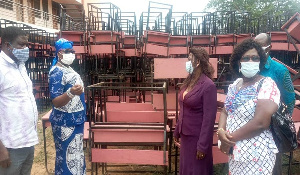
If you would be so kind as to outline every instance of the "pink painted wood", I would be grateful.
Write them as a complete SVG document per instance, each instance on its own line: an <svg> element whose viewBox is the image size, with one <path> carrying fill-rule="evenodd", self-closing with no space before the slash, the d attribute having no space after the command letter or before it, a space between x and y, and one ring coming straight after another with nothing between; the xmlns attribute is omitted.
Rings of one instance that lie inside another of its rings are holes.
<svg viewBox="0 0 300 175"><path fill-rule="evenodd" d="M122 149L100 149L92 148L92 162L114 163L127 164L151 165L163 165L167 166L167 162L164 163L163 158L164 151L150 150L142 150ZM168 154L168 152L167 151L166 154L166 158Z"/></svg>
<svg viewBox="0 0 300 175"><path fill-rule="evenodd" d="M91 33L94 37L93 36L94 40L93 42L97 42L97 43L101 42L105 43L116 42L119 35L120 36L121 34L117 32L105 31L92 31Z"/></svg>
<svg viewBox="0 0 300 175"><path fill-rule="evenodd" d="M163 143L164 137L164 131L162 130L139 129L130 129L129 125L124 125L124 129L102 129L96 128L98 129L92 129L94 142L99 143ZM113 128L114 125L109 125ZM98 125L100 126L104 126L104 125ZM118 125L119 128L122 127ZM107 127L107 125L105 125L105 127Z"/></svg>
<svg viewBox="0 0 300 175"><path fill-rule="evenodd" d="M84 125L84 129L83 138L84 140L88 140L89 138L89 122L85 122Z"/></svg>
<svg viewBox="0 0 300 175"><path fill-rule="evenodd" d="M125 39L124 37L123 42L125 45L135 45L136 43L136 36L132 35L125 35Z"/></svg>
<svg viewBox="0 0 300 175"><path fill-rule="evenodd" d="M299 137L299 133L298 135L300 127L300 122L296 122L294 123L295 127L297 136L298 139ZM300 140L296 140L298 141L298 148L299 150Z"/></svg>
<svg viewBox="0 0 300 175"><path fill-rule="evenodd" d="M294 122L300 122L300 109L299 109L295 107L292 115L292 118Z"/></svg>
<svg viewBox="0 0 300 175"><path fill-rule="evenodd" d="M107 96L107 102L119 102L119 98L121 97L117 96Z"/></svg>
<svg viewBox="0 0 300 175"><path fill-rule="evenodd" d="M292 51L297 51L295 47L291 44L290 43L290 47L289 50ZM300 49L300 44L296 44L297 48Z"/></svg>
<svg viewBox="0 0 300 175"><path fill-rule="evenodd" d="M176 46L178 47L169 47L169 55L174 55L178 54L183 55L188 55L188 51L189 53L188 48L189 47L182 47Z"/></svg>
<svg viewBox="0 0 300 175"><path fill-rule="evenodd" d="M85 48L85 46L73 46L73 50L74 50L76 54L86 53Z"/></svg>
<svg viewBox="0 0 300 175"><path fill-rule="evenodd" d="M221 112L222 111L217 111L216 116L215 122L218 123L220 118Z"/></svg>
<svg viewBox="0 0 300 175"><path fill-rule="evenodd" d="M227 163L229 159L228 155L225 154L221 152L219 148L217 146L213 146L213 164Z"/></svg>
<svg viewBox="0 0 300 175"><path fill-rule="evenodd" d="M239 35L235 34L236 42L237 43L239 43L246 39L251 38L252 34L237 34Z"/></svg>
<svg viewBox="0 0 300 175"><path fill-rule="evenodd" d="M180 46L178 45L183 46L187 46L188 42L187 44L188 39L187 41L187 36L170 36L170 43L169 41L170 46Z"/></svg>
<svg viewBox="0 0 300 175"><path fill-rule="evenodd" d="M107 111L107 122L112 122L139 123L164 123L164 115L163 111Z"/></svg>
<svg viewBox="0 0 300 175"><path fill-rule="evenodd" d="M186 58L154 58L154 79L174 78L185 78L189 75L188 74L185 68L186 62L189 60Z"/></svg>
<svg viewBox="0 0 300 175"><path fill-rule="evenodd" d="M287 42L288 38L286 33L281 31L278 31L274 32L269 32L269 33L271 37L271 41L274 42L279 41L283 42Z"/></svg>
<svg viewBox="0 0 300 175"><path fill-rule="evenodd" d="M192 47L193 46L204 45L208 46L206 45L210 46L214 41L214 38L210 35L195 35L191 36Z"/></svg>
<svg viewBox="0 0 300 175"><path fill-rule="evenodd" d="M76 31L60 31L62 32L62 36L60 37L67 39L67 40L75 42L74 44L76 44L76 42L82 42L82 39L84 32Z"/></svg>
<svg viewBox="0 0 300 175"><path fill-rule="evenodd" d="M169 35L168 33L153 31L144 31L144 36L147 36L147 42L150 43L155 43L168 44L169 40Z"/></svg>
<svg viewBox="0 0 300 175"><path fill-rule="evenodd" d="M233 50L234 47L232 46L216 46L215 49L215 54L232 54Z"/></svg>
<svg viewBox="0 0 300 175"><path fill-rule="evenodd" d="M153 108L157 110L162 110L164 109L163 100L163 94L153 94ZM168 110L176 110L176 94L174 93L168 93L167 95L166 93L167 109Z"/></svg>
<svg viewBox="0 0 300 175"><path fill-rule="evenodd" d="M288 33L293 37L299 41L300 41L300 34L299 36L300 28L300 15L297 11L297 13L293 15L294 16L290 18L281 28L283 30L287 29Z"/></svg>
<svg viewBox="0 0 300 175"><path fill-rule="evenodd" d="M224 105L224 103L226 99L226 94L217 93L217 103L219 107L223 107Z"/></svg>
<svg viewBox="0 0 300 175"><path fill-rule="evenodd" d="M168 48L164 46L154 44L150 43L146 43L144 47L145 53L149 54L160 55L164 56L168 56L167 54L167 50Z"/></svg>
<svg viewBox="0 0 300 175"><path fill-rule="evenodd" d="M213 144L217 145L218 141L218 137L216 131L216 129L213 134ZM218 127L217 124L216 127Z"/></svg>
<svg viewBox="0 0 300 175"><path fill-rule="evenodd" d="M288 51L289 50L289 44L287 43L282 43L272 42L272 50L281 51ZM290 47L293 47L292 44Z"/></svg>
<svg viewBox="0 0 300 175"><path fill-rule="evenodd" d="M153 111L153 108L151 103L106 103L106 111Z"/></svg>
<svg viewBox="0 0 300 175"><path fill-rule="evenodd" d="M217 78L218 63L218 58L209 58L209 62L210 62L214 69L214 71L213 78Z"/></svg>
<svg viewBox="0 0 300 175"><path fill-rule="evenodd" d="M115 45L107 45L101 44L103 45L91 45L91 54L100 54L98 53L102 54L104 53L111 54L115 53Z"/></svg>
<svg viewBox="0 0 300 175"><path fill-rule="evenodd" d="M188 60L188 58L154 58L154 79L176 78L185 78L189 75L188 74L185 68L186 63ZM213 78L217 78L217 71L218 59L216 58L210 58L209 60L213 67L215 71L213 77Z"/></svg>
<svg viewBox="0 0 300 175"><path fill-rule="evenodd" d="M133 48L134 49L120 49L125 52L125 57L139 56L137 50Z"/></svg>
<svg viewBox="0 0 300 175"><path fill-rule="evenodd" d="M216 38L216 45L231 44L233 45L235 43L234 34L229 34L225 35L217 35Z"/></svg>

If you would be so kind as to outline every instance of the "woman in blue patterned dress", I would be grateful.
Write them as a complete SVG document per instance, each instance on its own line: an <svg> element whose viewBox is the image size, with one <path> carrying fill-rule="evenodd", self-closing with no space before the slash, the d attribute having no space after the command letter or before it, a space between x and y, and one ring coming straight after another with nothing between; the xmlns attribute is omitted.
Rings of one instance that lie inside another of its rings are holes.
<svg viewBox="0 0 300 175"><path fill-rule="evenodd" d="M83 134L84 124L86 117L86 109L83 88L84 87L83 82L79 74L74 71L70 66L75 58L73 47L73 43L64 39L60 39L55 43L56 51L56 57L53 62L53 66L50 71L49 76L49 82L50 98L52 99L53 107L50 117L55 145L56 150L55 171L55 175L81 175L86 174L85 165L85 161L83 149Z"/></svg>
<svg viewBox="0 0 300 175"><path fill-rule="evenodd" d="M252 39L249 39L244 41L235 48L231 57L230 64L233 71L236 74L240 77L229 86L227 96L224 104L224 108L221 114L219 122L218 136L221 143L220 148L222 152L229 155L229 175L254 175L258 174L271 175L275 164L276 154L278 150L273 139L272 133L269 128L272 114L275 113L278 108L280 97L280 93L275 82L270 77L266 78L260 75L258 71L262 70L266 61L266 56L261 46Z"/></svg>

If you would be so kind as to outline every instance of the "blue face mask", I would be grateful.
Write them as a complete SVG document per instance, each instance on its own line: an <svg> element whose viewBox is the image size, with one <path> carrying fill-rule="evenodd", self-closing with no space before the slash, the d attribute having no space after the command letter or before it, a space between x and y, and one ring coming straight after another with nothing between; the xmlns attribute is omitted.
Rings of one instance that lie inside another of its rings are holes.
<svg viewBox="0 0 300 175"><path fill-rule="evenodd" d="M30 48L26 47L23 49L19 49L13 48L13 50L11 50L12 53L19 61L24 63L28 60L29 56L29 49ZM13 47L11 44L10 45Z"/></svg>
<svg viewBox="0 0 300 175"><path fill-rule="evenodd" d="M191 61L187 61L186 64L186 70L190 75L193 71L192 61L191 63Z"/></svg>

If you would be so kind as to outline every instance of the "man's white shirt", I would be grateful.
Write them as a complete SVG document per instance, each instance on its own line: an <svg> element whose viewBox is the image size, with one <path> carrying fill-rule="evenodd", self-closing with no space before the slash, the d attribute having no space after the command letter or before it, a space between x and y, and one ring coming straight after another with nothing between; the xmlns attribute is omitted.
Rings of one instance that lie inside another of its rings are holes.
<svg viewBox="0 0 300 175"><path fill-rule="evenodd" d="M17 65L13 60L2 51L0 54L0 139L6 148L17 148L30 147L35 145L38 143L37 128L37 123L38 113L36 103L33 94L32 82L29 77L24 64Z"/></svg>

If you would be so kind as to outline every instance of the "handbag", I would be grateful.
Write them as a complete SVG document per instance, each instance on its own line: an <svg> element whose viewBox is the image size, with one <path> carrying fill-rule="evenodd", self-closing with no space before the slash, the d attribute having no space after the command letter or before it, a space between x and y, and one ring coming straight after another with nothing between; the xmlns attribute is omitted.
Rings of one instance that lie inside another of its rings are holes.
<svg viewBox="0 0 300 175"><path fill-rule="evenodd" d="M291 116L288 111L287 106L283 103L281 101L278 110L272 115L271 120L270 129L272 133L275 143L280 153L292 152L294 150L298 147L295 126ZM263 78L259 83L258 88L258 92L261 87L264 80Z"/></svg>
<svg viewBox="0 0 300 175"><path fill-rule="evenodd" d="M272 115L270 129L272 133L275 143L280 153L284 153L293 151L294 150L298 147L296 133L295 126L290 114L289 114L286 106L282 103L281 104L278 110Z"/></svg>

